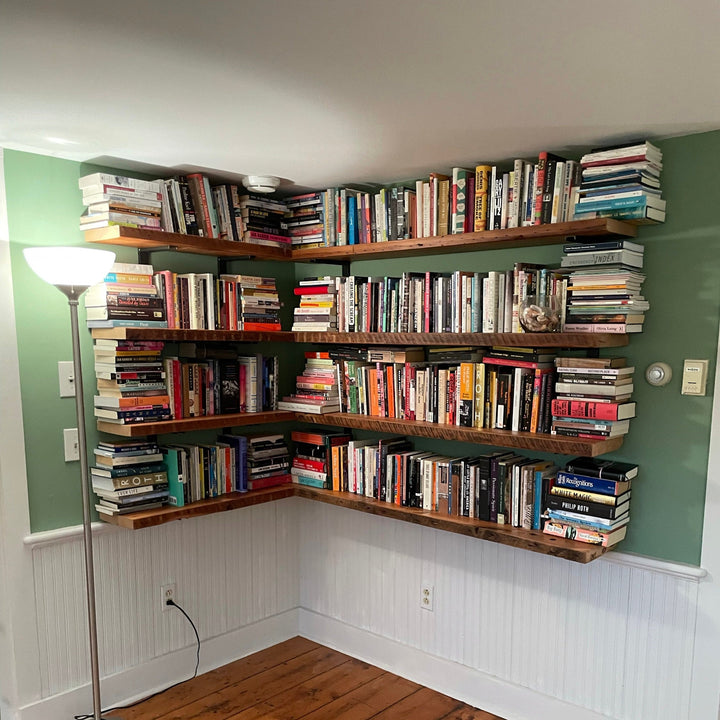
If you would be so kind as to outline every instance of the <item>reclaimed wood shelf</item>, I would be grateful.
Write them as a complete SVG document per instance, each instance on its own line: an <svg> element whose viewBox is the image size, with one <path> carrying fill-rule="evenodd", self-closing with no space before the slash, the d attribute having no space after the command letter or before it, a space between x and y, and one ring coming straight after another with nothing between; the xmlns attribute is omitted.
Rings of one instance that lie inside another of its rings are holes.
<svg viewBox="0 0 720 720"><path fill-rule="evenodd" d="M102 432L125 437L139 437L175 433L181 433L190 431L259 425L294 420L296 416L295 412L281 411L267 411L251 413L222 414L162 421L137 423L123 425L97 419L97 429Z"/></svg>
<svg viewBox="0 0 720 720"><path fill-rule="evenodd" d="M212 514L274 501L290 497L299 497L388 518L476 538L582 563L588 563L606 552L606 548L547 535L541 532L490 523L463 517L446 516L414 508L409 508L346 492L336 492L295 484L287 484L276 487L245 493L232 493L216 498L196 502L180 508L170 506L116 516L100 515L106 522L128 529L136 530L159 525L178 520Z"/></svg>
<svg viewBox="0 0 720 720"><path fill-rule="evenodd" d="M637 237L637 229L635 225L610 218L593 219L499 230L491 230L453 235L375 243L292 250L280 247L274 247L180 234L157 230L116 226L85 231L85 242L135 247L139 249L164 249L181 252L232 258L248 257L259 259L292 262L345 262L357 260L466 252L504 248L529 247L563 243L572 238L600 236Z"/></svg>
<svg viewBox="0 0 720 720"><path fill-rule="evenodd" d="M597 440L562 436L543 433L515 432L504 430L478 429L441 424L390 418L381 418L356 414L340 413L312 414L308 413L295 413L298 421L322 425L328 425L379 432L431 438L499 447L518 448L555 454L588 456L593 457L614 451L622 446L623 436Z"/></svg>
<svg viewBox="0 0 720 720"><path fill-rule="evenodd" d="M199 330L119 327L115 328L94 328L91 333L94 339L145 340L159 340L185 342L292 342L357 345L440 346L457 346L480 347L498 345L518 347L557 347L581 349L587 348L620 347L628 344L629 338L626 334L563 333L362 333L320 332Z"/></svg>
<svg viewBox="0 0 720 720"><path fill-rule="evenodd" d="M91 243L128 246L140 249L151 250L165 249L169 251L215 256L229 258L251 258L260 260L291 261L290 249L246 243L174 233L158 230L117 226L85 231L85 241Z"/></svg>
<svg viewBox="0 0 720 720"><path fill-rule="evenodd" d="M291 257L294 262L343 262L385 258L467 252L505 248L515 248L559 244L576 237L608 236L625 237L637 237L637 226L610 218L593 219L524 227L501 230L492 230L435 237L374 243L292 250Z"/></svg>

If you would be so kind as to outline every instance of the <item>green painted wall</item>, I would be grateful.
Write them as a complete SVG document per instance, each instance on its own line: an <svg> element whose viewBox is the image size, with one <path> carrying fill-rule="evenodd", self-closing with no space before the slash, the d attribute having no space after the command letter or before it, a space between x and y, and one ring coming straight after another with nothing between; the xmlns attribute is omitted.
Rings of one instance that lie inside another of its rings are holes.
<svg viewBox="0 0 720 720"><path fill-rule="evenodd" d="M686 563L699 563L713 387L710 382L707 398L691 398L680 396L680 378L683 358L709 358L712 379L720 318L720 222L717 217L720 186L714 178L715 161L720 155L720 132L671 139L660 143L665 155L664 194L668 202L668 220L664 225L640 228L640 239L646 244L646 282L643 290L651 303L644 333L633 337L628 348L621 350L636 367L635 395L639 411L624 446L613 457L639 463L642 472L634 487L632 519L623 550ZM76 179L94 168L42 156L6 151L5 165L26 443L31 521L33 532L78 523L80 519L77 463L65 465L62 458L61 428L74 426L74 400L57 397L57 361L71 358L66 300L56 290L37 280L21 258L22 247L44 244L83 244L77 221L82 210ZM560 246L357 263L352 268L356 274L399 274L405 270L509 269L516 260L551 263L560 261ZM336 267L252 263L252 271L276 276L288 307L293 304L290 288L294 277L336 272ZM211 259L165 253L154 256L153 264L175 270L215 270ZM651 388L643 379L644 368L656 359L670 363L676 376L665 388ZM468 446L415 438L416 445L466 455ZM284 367L299 366L301 346L278 347ZM84 337L85 367L92 368L89 336ZM118 249L120 260L134 260L134 251ZM93 394L92 376L85 383L88 397ZM237 271L248 266L237 262Z"/></svg>

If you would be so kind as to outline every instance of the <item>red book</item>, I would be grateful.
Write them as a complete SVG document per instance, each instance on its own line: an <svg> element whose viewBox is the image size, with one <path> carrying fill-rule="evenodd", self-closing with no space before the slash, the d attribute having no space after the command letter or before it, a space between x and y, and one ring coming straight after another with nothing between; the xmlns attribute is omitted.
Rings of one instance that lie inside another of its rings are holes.
<svg viewBox="0 0 720 720"><path fill-rule="evenodd" d="M252 240L260 240L269 241L283 245L290 245L293 239L289 236L265 233L248 229L244 235L244 240L252 243Z"/></svg>
<svg viewBox="0 0 720 720"><path fill-rule="evenodd" d="M607 159L581 163L582 168L597 166L618 165L647 161L647 156L643 153L638 155L620 157L611 159Z"/></svg>
<svg viewBox="0 0 720 720"><path fill-rule="evenodd" d="M257 490L269 487L290 483L292 482L292 474L282 474L264 478L254 479L248 479L247 486L248 491Z"/></svg>
<svg viewBox="0 0 720 720"><path fill-rule="evenodd" d="M464 232L473 232L474 228L474 209L475 187L475 172L468 173L466 193L466 211L464 225Z"/></svg>
<svg viewBox="0 0 720 720"><path fill-rule="evenodd" d="M320 472L326 472L326 463L322 460L315 460L303 458L298 458L294 458L292 463L293 467Z"/></svg>
<svg viewBox="0 0 720 720"><path fill-rule="evenodd" d="M635 403L607 403L577 400L579 401L554 399L552 403L552 415L559 417L586 418L596 420L607 420L611 421L627 419L635 416Z"/></svg>
<svg viewBox="0 0 720 720"><path fill-rule="evenodd" d="M250 331L267 331L274 332L281 331L281 327L280 323L265 323L247 322L243 322L243 330Z"/></svg>
<svg viewBox="0 0 720 720"><path fill-rule="evenodd" d="M551 362L540 363L506 358L484 357L482 361L486 364L491 364L524 368L535 369L552 369L555 365Z"/></svg>
<svg viewBox="0 0 720 720"><path fill-rule="evenodd" d="M192 173L187 175L194 204L197 199L197 203L201 212L203 234L208 237L214 236L209 208L209 204L205 189L204 176L200 173Z"/></svg>
<svg viewBox="0 0 720 720"><path fill-rule="evenodd" d="M294 291L294 295L309 295L332 294L335 292L335 285L321 285L317 286L313 285L314 286L303 286L295 288Z"/></svg>

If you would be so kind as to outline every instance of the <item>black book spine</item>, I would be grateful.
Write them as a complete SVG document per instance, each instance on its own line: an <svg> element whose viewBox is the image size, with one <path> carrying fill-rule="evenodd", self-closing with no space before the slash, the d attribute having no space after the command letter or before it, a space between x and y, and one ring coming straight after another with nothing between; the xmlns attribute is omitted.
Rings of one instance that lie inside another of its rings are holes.
<svg viewBox="0 0 720 720"><path fill-rule="evenodd" d="M618 507L599 503L574 500L550 494L546 498L545 505L551 509L564 511L611 520L627 513L628 505L621 506L618 514Z"/></svg>
<svg viewBox="0 0 720 720"><path fill-rule="evenodd" d="M194 206L187 179L181 176L178 180L180 193L182 204L182 209L186 227L186 233L189 235L199 235L199 228L197 220L197 215Z"/></svg>

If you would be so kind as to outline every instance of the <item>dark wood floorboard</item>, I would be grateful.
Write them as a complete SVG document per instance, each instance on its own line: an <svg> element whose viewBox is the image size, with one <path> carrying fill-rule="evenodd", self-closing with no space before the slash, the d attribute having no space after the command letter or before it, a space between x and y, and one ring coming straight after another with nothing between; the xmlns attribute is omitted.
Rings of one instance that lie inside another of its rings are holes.
<svg viewBox="0 0 720 720"><path fill-rule="evenodd" d="M306 639L296 637L190 680L131 708L117 710L106 715L117 720L461 720L503 720L498 717Z"/></svg>

